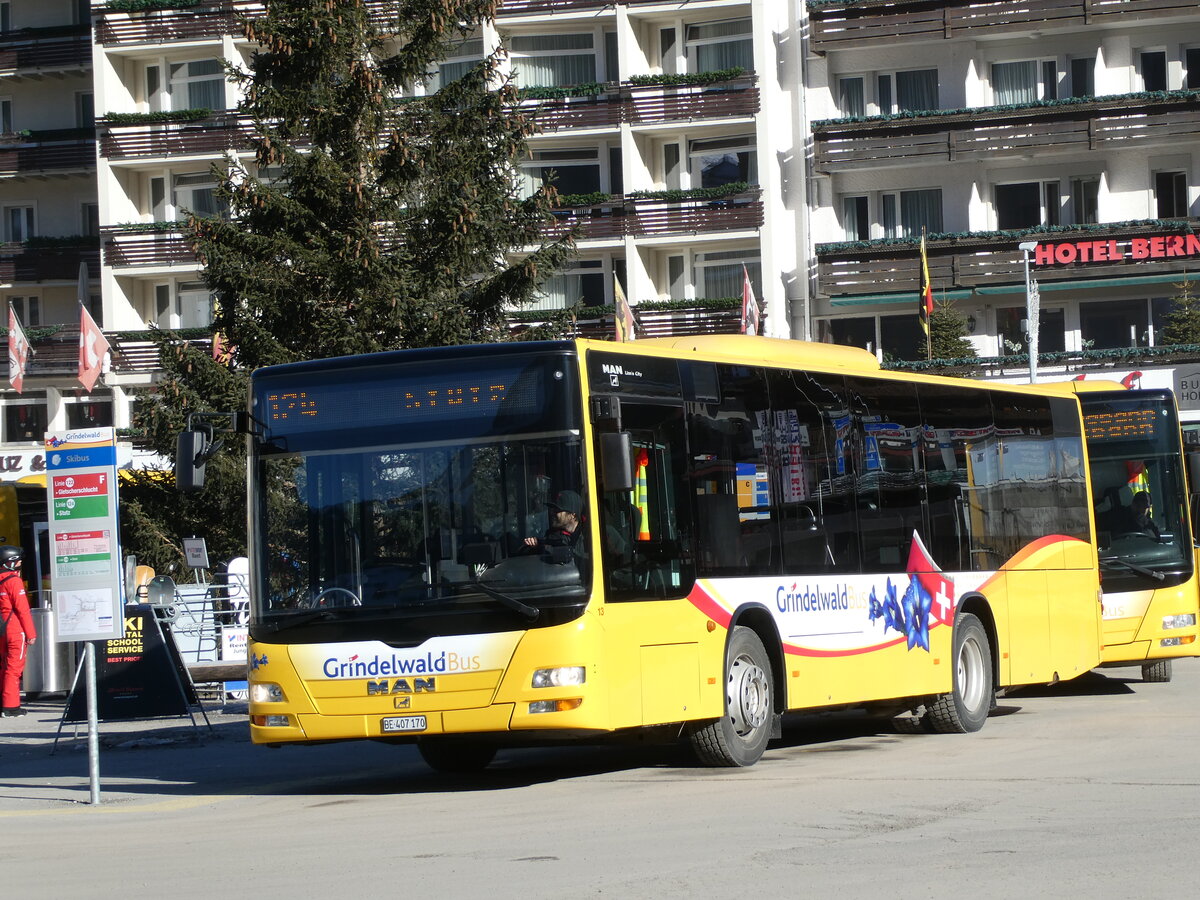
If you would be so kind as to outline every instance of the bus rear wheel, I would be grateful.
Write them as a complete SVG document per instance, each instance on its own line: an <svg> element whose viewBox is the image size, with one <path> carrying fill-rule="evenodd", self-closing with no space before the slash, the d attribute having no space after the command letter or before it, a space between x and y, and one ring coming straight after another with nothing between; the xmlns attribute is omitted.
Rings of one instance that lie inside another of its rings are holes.
<svg viewBox="0 0 1200 900"><path fill-rule="evenodd" d="M933 731L943 733L965 733L979 731L985 722L992 704L994 692L990 646L986 631L977 617L969 613L959 613L953 625L953 686L951 692L940 696L927 709L926 717Z"/></svg>
<svg viewBox="0 0 1200 900"><path fill-rule="evenodd" d="M418 751L426 763L437 772L448 774L467 774L479 772L489 765L498 751L494 745L463 738L454 737L430 738L420 739L417 743Z"/></svg>
<svg viewBox="0 0 1200 900"><path fill-rule="evenodd" d="M773 683L771 663L761 640L754 631L746 627L736 627L731 634L726 650L725 675L725 715L713 722L691 724L688 731L691 747L701 763L711 766L742 767L753 765L760 759L770 738L774 709Z"/></svg>
<svg viewBox="0 0 1200 900"><path fill-rule="evenodd" d="M1170 658L1149 663L1143 665L1141 669L1143 682L1150 683L1167 683L1171 681L1172 677L1172 667Z"/></svg>

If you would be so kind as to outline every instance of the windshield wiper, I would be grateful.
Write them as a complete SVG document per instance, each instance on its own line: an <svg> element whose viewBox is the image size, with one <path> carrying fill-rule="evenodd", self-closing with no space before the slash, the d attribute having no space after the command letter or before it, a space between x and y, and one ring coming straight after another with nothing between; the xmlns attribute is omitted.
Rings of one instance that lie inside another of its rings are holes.
<svg viewBox="0 0 1200 900"><path fill-rule="evenodd" d="M540 615L540 609L528 605L515 598L498 591L479 582L470 582L471 587L479 590L486 595L498 601L509 608L517 612L530 621L535 621Z"/></svg>
<svg viewBox="0 0 1200 900"><path fill-rule="evenodd" d="M355 607L345 607L341 608L331 608L314 610L306 613L293 613L280 610L275 612L271 619L265 619L260 624L274 632L316 621L328 621L342 618L341 614Z"/></svg>
<svg viewBox="0 0 1200 900"><path fill-rule="evenodd" d="M1165 579L1165 575L1161 572L1155 571L1143 566L1115 557L1109 557L1105 558L1100 558L1099 562L1103 565L1114 566L1121 566L1138 574L1153 578L1156 580L1161 581Z"/></svg>

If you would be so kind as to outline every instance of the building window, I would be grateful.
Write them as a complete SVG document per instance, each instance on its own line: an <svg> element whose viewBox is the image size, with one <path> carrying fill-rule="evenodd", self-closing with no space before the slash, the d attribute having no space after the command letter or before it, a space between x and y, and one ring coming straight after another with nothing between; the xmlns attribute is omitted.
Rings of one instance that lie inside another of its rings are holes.
<svg viewBox="0 0 1200 900"><path fill-rule="evenodd" d="M40 298L36 296L7 296L6 300L13 308L22 326L27 327L35 327L41 325L40 306ZM4 323L7 324L7 318Z"/></svg>
<svg viewBox="0 0 1200 900"><path fill-rule="evenodd" d="M698 73L720 71L738 66L748 71L754 71L751 18L731 20L686 26L686 51L691 71Z"/></svg>
<svg viewBox="0 0 1200 900"><path fill-rule="evenodd" d="M1188 89L1200 89L1200 48L1187 48L1184 53L1185 76L1184 87Z"/></svg>
<svg viewBox="0 0 1200 900"><path fill-rule="evenodd" d="M821 342L858 347L873 353L878 346L875 316L868 317L845 317L818 321L818 337Z"/></svg>
<svg viewBox="0 0 1200 900"><path fill-rule="evenodd" d="M884 114L907 111L938 109L938 69L924 69L884 74L879 75L877 81L879 109Z"/></svg>
<svg viewBox="0 0 1200 900"><path fill-rule="evenodd" d="M541 187L552 184L559 193L564 195L596 193L602 190L602 178L599 147L540 150L531 152L528 160L520 164L519 171L524 196L531 196Z"/></svg>
<svg viewBox="0 0 1200 900"><path fill-rule="evenodd" d="M838 82L838 107L843 117L862 117L866 115L866 111L864 91L864 79L860 76L840 78Z"/></svg>
<svg viewBox="0 0 1200 900"><path fill-rule="evenodd" d="M868 196L851 196L843 198L843 221L844 239L848 241L864 241L870 239L870 222L868 202Z"/></svg>
<svg viewBox="0 0 1200 900"><path fill-rule="evenodd" d="M555 87L589 83L597 81L594 37L591 32L579 33L514 36L511 40L510 53L513 71L521 87Z"/></svg>
<svg viewBox="0 0 1200 900"><path fill-rule="evenodd" d="M432 79L429 87L430 91L436 91L460 78L483 59L483 42L481 38L474 38L462 42L453 48L439 64L436 76Z"/></svg>
<svg viewBox="0 0 1200 900"><path fill-rule="evenodd" d="M11 3L6 1L0 3L0 33L8 33L11 29Z"/></svg>
<svg viewBox="0 0 1200 900"><path fill-rule="evenodd" d="M1095 95L1095 71L1096 61L1095 57L1080 57L1071 60L1071 96L1076 98L1091 97Z"/></svg>
<svg viewBox="0 0 1200 900"><path fill-rule="evenodd" d="M882 194L882 216L884 236L890 238L908 238L919 237L923 232L928 234L939 233L943 230L942 217L942 193L940 189L925 189Z"/></svg>
<svg viewBox="0 0 1200 900"><path fill-rule="evenodd" d="M1158 218L1175 218L1188 216L1187 181L1185 172L1179 171L1155 172L1154 177L1154 187L1156 207L1156 214Z"/></svg>
<svg viewBox="0 0 1200 900"><path fill-rule="evenodd" d="M90 129L95 127L94 93L90 92L77 92L75 98L76 127L83 129Z"/></svg>
<svg viewBox="0 0 1200 900"><path fill-rule="evenodd" d="M712 188L738 182L757 184L757 159L754 137L749 135L707 140L689 141L689 169L692 187Z"/></svg>
<svg viewBox="0 0 1200 900"><path fill-rule="evenodd" d="M111 400L90 397L86 400L64 404L67 416L67 426L70 430L97 427L108 427L113 425L113 406Z"/></svg>
<svg viewBox="0 0 1200 900"><path fill-rule="evenodd" d="M1149 326L1147 309L1145 301L1118 300L1086 302L1080 303L1080 317L1081 335L1086 349L1112 349L1149 346Z"/></svg>
<svg viewBox="0 0 1200 900"><path fill-rule="evenodd" d="M181 220L188 212L198 217L225 217L227 209L217 193L217 186L211 172L176 175L173 180L174 201L176 218Z"/></svg>
<svg viewBox="0 0 1200 900"><path fill-rule="evenodd" d="M10 98L0 98L0 134L12 134L14 130L12 115L12 102Z"/></svg>
<svg viewBox="0 0 1200 900"><path fill-rule="evenodd" d="M1008 105L1030 103L1042 99L1054 99L1057 94L1057 79L1056 64L1052 61L1025 60L1013 62L993 63L991 67L991 83L995 105Z"/></svg>
<svg viewBox="0 0 1200 900"><path fill-rule="evenodd" d="M31 206L9 206L4 208L4 218L5 240L9 242L25 242L35 235L35 209Z"/></svg>
<svg viewBox="0 0 1200 900"><path fill-rule="evenodd" d="M41 392L25 392L20 400L7 400L4 409L4 422L5 426L4 441L8 443L23 442L40 442L44 440L48 425L48 415L45 395Z"/></svg>
<svg viewBox="0 0 1200 900"><path fill-rule="evenodd" d="M1028 340L1027 329L1027 309L1023 306L1018 307L1004 307L996 309L997 323L998 355L1010 355L1026 352ZM1061 308L1044 308L1039 309L1038 353L1061 352L1065 350L1065 311Z"/></svg>
<svg viewBox="0 0 1200 900"><path fill-rule="evenodd" d="M1156 51L1143 51L1139 57L1139 67L1143 91L1164 91L1168 90L1167 73L1167 60L1165 51L1154 50Z"/></svg>
<svg viewBox="0 0 1200 900"><path fill-rule="evenodd" d="M98 203L88 203L81 204L81 234L91 237L96 237L100 234L99 227L99 210Z"/></svg>
<svg viewBox="0 0 1200 900"><path fill-rule="evenodd" d="M181 282L177 288L177 301L176 306L180 315L180 328L205 328L212 324L214 316L215 295L204 282Z"/></svg>
<svg viewBox="0 0 1200 900"><path fill-rule="evenodd" d="M1100 184L1100 179L1097 175L1092 177L1075 178L1071 180L1071 192L1072 224L1095 224L1099 223L1098 212L1098 199Z"/></svg>
<svg viewBox="0 0 1200 900"><path fill-rule="evenodd" d="M916 315L906 313L899 315L885 315L879 317L880 348L886 357L898 360L918 360L926 358L926 346L925 335Z"/></svg>
<svg viewBox="0 0 1200 900"><path fill-rule="evenodd" d="M997 226L999 230L1017 229L1059 223L1060 193L1057 181L995 185L994 198Z"/></svg>
<svg viewBox="0 0 1200 900"><path fill-rule="evenodd" d="M578 260L558 272L544 282L536 302L521 308L535 310L558 310L578 306L593 307L606 305L605 284L605 269L603 260Z"/></svg>
<svg viewBox="0 0 1200 900"><path fill-rule="evenodd" d="M171 284L159 284L154 286L155 305L154 322L160 328L176 327L177 321L177 314L173 300Z"/></svg>
<svg viewBox="0 0 1200 900"><path fill-rule="evenodd" d="M755 296L762 303L761 263L757 249L701 253L695 255L696 284L697 296L703 299L741 298L744 284L743 265L749 277Z"/></svg>
<svg viewBox="0 0 1200 900"><path fill-rule="evenodd" d="M206 108L212 110L222 110L226 109L225 96L225 79L223 62L217 58L169 64L170 77L168 87L173 110Z"/></svg>

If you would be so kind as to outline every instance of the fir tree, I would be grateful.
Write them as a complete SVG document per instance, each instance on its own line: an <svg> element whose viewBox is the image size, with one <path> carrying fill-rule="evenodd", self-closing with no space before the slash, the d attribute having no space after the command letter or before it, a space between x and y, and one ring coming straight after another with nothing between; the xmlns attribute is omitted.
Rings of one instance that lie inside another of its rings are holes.
<svg viewBox="0 0 1200 900"><path fill-rule="evenodd" d="M971 342L966 338L967 330L966 318L949 300L936 303L930 319L930 344L933 359L952 359L975 358L977 354Z"/></svg>
<svg viewBox="0 0 1200 900"><path fill-rule="evenodd" d="M500 74L500 54L492 54L457 80L421 97L407 96L448 53L494 16L496 0L266 0L265 13L241 17L243 32L259 46L247 70L228 69L244 98L238 110L253 121L253 165L230 157L218 172L218 191L231 216L189 219L188 228L216 302L214 327L236 351L232 368L164 337L161 351L167 375L157 392L138 403L134 418L162 456L173 456L174 440L186 411L242 409L250 371L261 366L305 359L403 348L505 340L505 311L525 305L572 251L570 238L544 242L541 237L552 218L553 188L522 199L514 172L537 125L519 109L516 89ZM230 518L227 502L240 509L245 500L241 440L228 440L197 503L163 496L161 479L140 478L125 534L126 546L149 560L168 533L208 535L231 526L237 553L244 552L244 513Z"/></svg>
<svg viewBox="0 0 1200 900"><path fill-rule="evenodd" d="M1165 325L1157 343L1167 345L1200 344L1200 298L1194 296L1191 281L1184 281L1173 285L1178 293L1172 299L1172 307L1165 320Z"/></svg>

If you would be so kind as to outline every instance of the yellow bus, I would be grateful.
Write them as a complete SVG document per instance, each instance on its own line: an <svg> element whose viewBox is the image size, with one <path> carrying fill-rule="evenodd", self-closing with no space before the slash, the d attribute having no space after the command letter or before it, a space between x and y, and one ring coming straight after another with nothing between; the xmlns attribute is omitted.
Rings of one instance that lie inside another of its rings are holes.
<svg viewBox="0 0 1200 900"><path fill-rule="evenodd" d="M1102 662L1103 666L1141 666L1144 681L1165 682L1171 679L1171 659L1200 655L1200 589L1197 582L1189 509L1187 474L1174 395L1168 390L1116 390L1081 392L1103 591L1103 639Z"/></svg>
<svg viewBox="0 0 1200 900"><path fill-rule="evenodd" d="M250 719L253 741L270 745L352 739L416 742L427 763L442 771L485 767L501 745L637 734L687 742L704 765L743 766L757 762L787 711L855 707L898 713L932 731L969 732L982 728L999 688L1072 678L1100 663L1101 615L1081 409L1075 394L881 371L872 354L852 348L741 336L703 336L619 344L582 340L417 350L271 367L253 373L249 411L251 559ZM184 434L181 458L195 459L204 439Z"/></svg>

